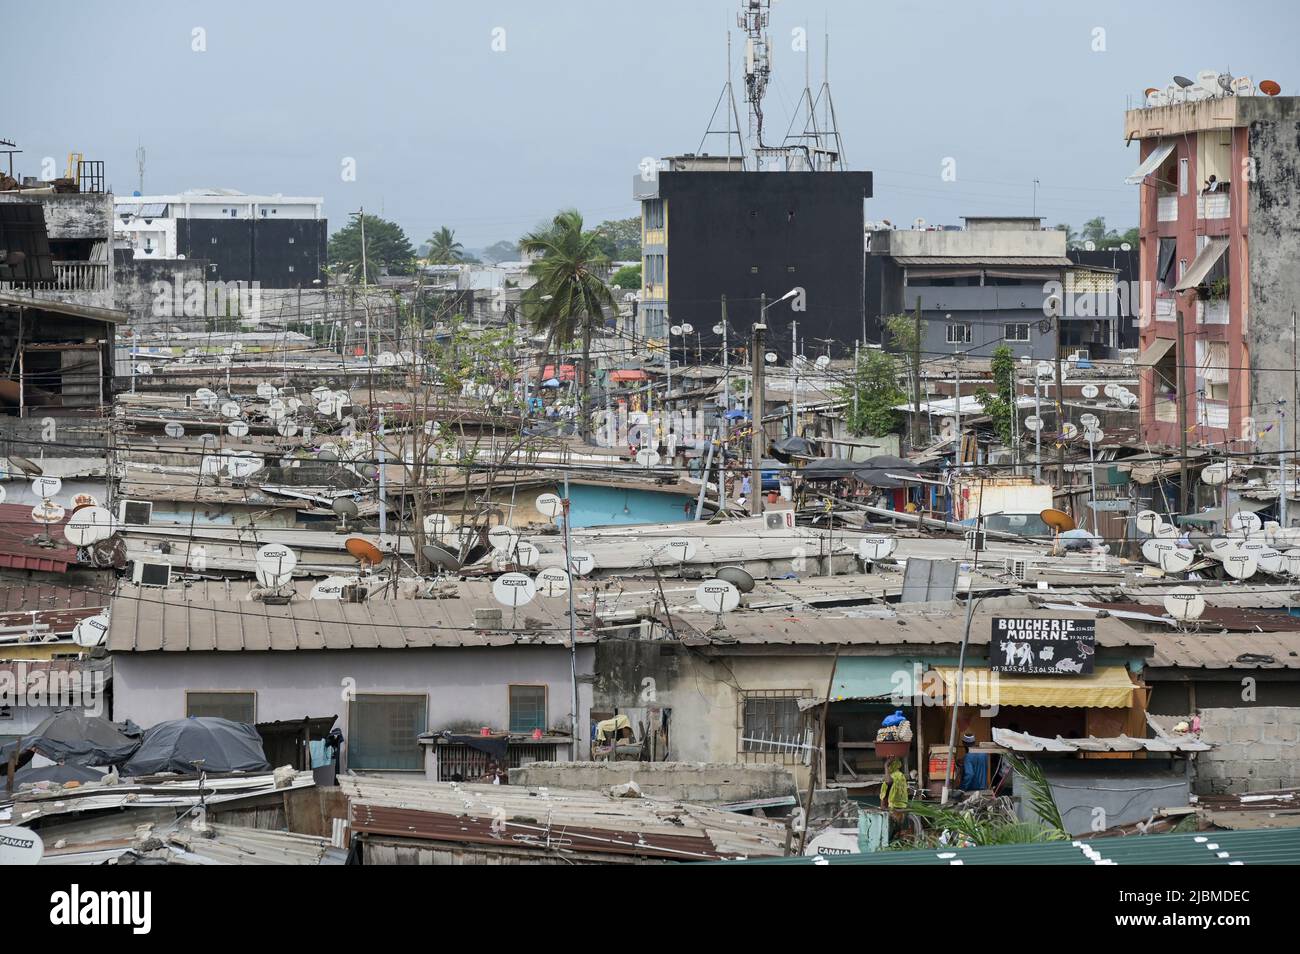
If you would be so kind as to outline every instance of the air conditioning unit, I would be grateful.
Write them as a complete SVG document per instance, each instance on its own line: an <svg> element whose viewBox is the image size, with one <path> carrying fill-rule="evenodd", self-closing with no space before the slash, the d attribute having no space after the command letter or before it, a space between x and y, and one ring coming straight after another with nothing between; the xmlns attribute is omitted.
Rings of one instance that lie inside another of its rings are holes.
<svg viewBox="0 0 1300 954"><path fill-rule="evenodd" d="M136 560L133 564L132 581L138 585L166 587L171 583L171 564L162 564L148 563Z"/></svg>
<svg viewBox="0 0 1300 954"><path fill-rule="evenodd" d="M152 502L142 501L122 500L119 506L119 522L123 524L136 525L147 525L151 523L152 509Z"/></svg>
<svg viewBox="0 0 1300 954"><path fill-rule="evenodd" d="M1023 582L1027 579L1027 561L1023 559L1008 558L1004 562L1004 568L1007 573L1011 575L1013 579Z"/></svg>

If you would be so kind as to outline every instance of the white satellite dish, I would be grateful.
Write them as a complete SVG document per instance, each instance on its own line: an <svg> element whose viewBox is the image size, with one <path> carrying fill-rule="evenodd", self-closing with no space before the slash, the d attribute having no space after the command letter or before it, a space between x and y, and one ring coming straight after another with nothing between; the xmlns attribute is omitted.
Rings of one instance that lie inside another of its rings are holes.
<svg viewBox="0 0 1300 954"><path fill-rule="evenodd" d="M1205 601L1196 589L1192 587L1179 587L1170 591L1164 598L1164 606L1169 615L1181 622L1191 622L1200 618L1206 606Z"/></svg>
<svg viewBox="0 0 1300 954"><path fill-rule="evenodd" d="M423 523L424 532L440 538L450 534L453 528L452 521L444 514L437 513L424 516Z"/></svg>
<svg viewBox="0 0 1300 954"><path fill-rule="evenodd" d="M219 396L211 388L201 387L195 390L195 396L202 402L206 404L214 403Z"/></svg>
<svg viewBox="0 0 1300 954"><path fill-rule="evenodd" d="M508 555L512 552L519 539L519 535L515 529L502 525L491 528L487 535L489 545L497 552Z"/></svg>
<svg viewBox="0 0 1300 954"><path fill-rule="evenodd" d="M567 593L570 587L570 575L561 568L551 567L542 570L536 574L535 581L537 592L546 597L551 598L561 596Z"/></svg>
<svg viewBox="0 0 1300 954"><path fill-rule="evenodd" d="M1095 427L1090 427L1085 430L1083 435L1085 440L1090 444L1096 444L1102 442L1106 436L1102 429Z"/></svg>
<svg viewBox="0 0 1300 954"><path fill-rule="evenodd" d="M1080 416L1080 422L1084 428L1094 428L1098 426L1100 421L1096 414L1086 413Z"/></svg>
<svg viewBox="0 0 1300 954"><path fill-rule="evenodd" d="M266 399L272 398L276 396L277 390L274 385L265 382L258 385L256 391L259 397Z"/></svg>
<svg viewBox="0 0 1300 954"><path fill-rule="evenodd" d="M304 402L300 399L296 397L289 397L286 402L286 408L290 414L295 414L304 406Z"/></svg>
<svg viewBox="0 0 1300 954"><path fill-rule="evenodd" d="M1136 529L1140 532L1153 535L1157 527L1161 522L1159 514L1151 510L1142 510L1136 515L1135 519Z"/></svg>
<svg viewBox="0 0 1300 954"><path fill-rule="evenodd" d="M226 469L231 479L242 480L263 469L264 463L262 459L247 453L231 455L226 460Z"/></svg>
<svg viewBox="0 0 1300 954"><path fill-rule="evenodd" d="M492 587L493 595L497 602L504 606L514 609L520 606L530 603L536 594L537 590L534 580L525 573L514 572L503 574L494 581Z"/></svg>
<svg viewBox="0 0 1300 954"><path fill-rule="evenodd" d="M141 376L152 376L153 370L150 364L143 362L138 362L135 366L135 373Z"/></svg>
<svg viewBox="0 0 1300 954"><path fill-rule="evenodd" d="M669 539L666 544L664 550L670 562L683 563L690 561L695 555L697 551L697 544L694 539L687 537L675 537Z"/></svg>
<svg viewBox="0 0 1300 954"><path fill-rule="evenodd" d="M1170 550L1161 550L1159 555L1158 564L1162 570L1168 573L1176 573L1186 571L1196 559L1195 555L1192 551L1175 547Z"/></svg>
<svg viewBox="0 0 1300 954"><path fill-rule="evenodd" d="M1218 462L1202 468L1201 479L1205 484L1213 486L1221 485L1228 479L1229 473L1229 468L1227 462Z"/></svg>
<svg viewBox="0 0 1300 954"><path fill-rule="evenodd" d="M348 586L358 584L359 578L355 576L330 576L319 581L314 585L309 593L309 598L316 600L341 600L344 589Z"/></svg>
<svg viewBox="0 0 1300 954"><path fill-rule="evenodd" d="M1092 384L1085 384L1081 389L1082 396L1087 399L1094 399L1098 396L1099 392L1098 388ZM1108 388L1114 386L1108 384Z"/></svg>
<svg viewBox="0 0 1300 954"><path fill-rule="evenodd" d="M241 410L240 405L233 401L227 401L222 404L220 408L220 413L227 418L236 418L240 416Z"/></svg>
<svg viewBox="0 0 1300 954"><path fill-rule="evenodd" d="M0 867L37 865L41 861L44 851L44 844L40 834L28 828L19 826L0 826Z"/></svg>
<svg viewBox="0 0 1300 954"><path fill-rule="evenodd" d="M1035 369L1036 373L1039 378L1047 378L1053 376L1054 372L1054 368L1052 364L1043 360L1037 364Z"/></svg>
<svg viewBox="0 0 1300 954"><path fill-rule="evenodd" d="M166 436L174 439L178 439L184 436L185 432L185 428L181 423L172 421L165 424L163 429Z"/></svg>
<svg viewBox="0 0 1300 954"><path fill-rule="evenodd" d="M270 577L283 578L279 583L269 583L266 585L280 585L291 577L291 572L297 564L297 555L287 544L271 543L263 546L259 549L255 558L257 569Z"/></svg>
<svg viewBox="0 0 1300 954"><path fill-rule="evenodd" d="M1079 435L1079 430L1077 426L1071 422L1066 422L1062 427L1062 437L1066 440L1074 440Z"/></svg>
<svg viewBox="0 0 1300 954"><path fill-rule="evenodd" d="M1158 565L1161 563L1161 555L1178 549L1176 543L1166 540L1153 538L1144 541L1141 548L1143 556L1148 562Z"/></svg>
<svg viewBox="0 0 1300 954"><path fill-rule="evenodd" d="M1285 571L1289 576L1296 577L1300 577L1300 548L1287 550L1283 554Z"/></svg>
<svg viewBox="0 0 1300 954"><path fill-rule="evenodd" d="M334 414L337 409L336 403L331 399L326 399L318 402L315 406L316 411L321 414L326 416Z"/></svg>
<svg viewBox="0 0 1300 954"><path fill-rule="evenodd" d="M514 547L513 562L519 566L532 567L538 563L541 554L539 549L529 541L519 540Z"/></svg>
<svg viewBox="0 0 1300 954"><path fill-rule="evenodd" d="M294 437L298 432L298 425L294 421L287 419L276 422L276 429L278 434L285 437Z"/></svg>
<svg viewBox="0 0 1300 954"><path fill-rule="evenodd" d="M719 615L734 610L740 603L740 593L734 585L724 580L714 578L704 581L696 588L696 599L700 606L706 610Z"/></svg>
<svg viewBox="0 0 1300 954"><path fill-rule="evenodd" d="M7 496L7 492L4 486L0 484L0 503L4 502Z"/></svg>
<svg viewBox="0 0 1300 954"><path fill-rule="evenodd" d="M535 505L538 512L547 517L554 518L560 515L563 511L563 500L558 495L551 493L545 493L538 496L535 501Z"/></svg>
<svg viewBox="0 0 1300 954"><path fill-rule="evenodd" d="M1120 403L1126 408L1130 408L1137 404L1139 400L1138 395L1126 390L1119 395Z"/></svg>
<svg viewBox="0 0 1300 954"><path fill-rule="evenodd" d="M72 634L73 641L78 645L87 648L93 648L103 644L108 633L110 623L109 616L104 614L98 614L82 620L75 627Z"/></svg>
<svg viewBox="0 0 1300 954"><path fill-rule="evenodd" d="M248 423L242 420L233 420L227 426L227 431L232 437L241 438L247 435L250 429Z"/></svg>
<svg viewBox="0 0 1300 954"><path fill-rule="evenodd" d="M279 398L275 398L268 403L266 411L266 417L273 422L284 419L288 413L288 409L286 403Z"/></svg>
<svg viewBox="0 0 1300 954"><path fill-rule="evenodd" d="M569 561L569 568L580 577L589 575L595 568L596 562L593 554L585 551L575 551L570 554Z"/></svg>
<svg viewBox="0 0 1300 954"><path fill-rule="evenodd" d="M1042 430L1044 426L1043 420L1038 415L1031 415L1026 417L1024 423L1026 428L1032 432L1037 432Z"/></svg>
<svg viewBox="0 0 1300 954"><path fill-rule="evenodd" d="M680 336L683 332L683 327L680 325L672 325L670 328L670 333L675 336Z"/></svg>
<svg viewBox="0 0 1300 954"><path fill-rule="evenodd" d="M873 561L888 558L897 548L897 538L883 535L868 535L861 538L859 544L859 554L864 560Z"/></svg>
<svg viewBox="0 0 1300 954"><path fill-rule="evenodd" d="M58 523L64 518L66 512L63 507L47 499L32 509L31 518L34 522L47 525Z"/></svg>
<svg viewBox="0 0 1300 954"><path fill-rule="evenodd" d="M1287 565L1286 559L1281 552L1272 547L1267 547L1255 554L1257 562L1258 569L1266 573L1274 575L1281 575L1286 573Z"/></svg>
<svg viewBox="0 0 1300 954"><path fill-rule="evenodd" d="M1236 552L1237 541L1227 538L1215 538L1210 541L1207 553L1211 558L1221 560L1227 553Z"/></svg>
<svg viewBox="0 0 1300 954"><path fill-rule="evenodd" d="M1258 515L1252 512L1242 511L1234 514L1229 521L1229 527L1233 529L1243 531L1247 534L1257 532L1262 528L1262 520Z"/></svg>
<svg viewBox="0 0 1300 954"><path fill-rule="evenodd" d="M114 533L114 523L112 513L103 507L92 506L83 508L73 513L63 529L64 536L72 544L79 547L89 546L106 539Z"/></svg>
<svg viewBox="0 0 1300 954"><path fill-rule="evenodd" d="M830 365L831 361L830 357L826 355L821 355L815 360L814 364L818 370L824 370Z"/></svg>
<svg viewBox="0 0 1300 954"><path fill-rule="evenodd" d="M42 475L32 478L30 486L34 495L45 500L48 500L58 494L63 486L60 478Z"/></svg>
<svg viewBox="0 0 1300 954"><path fill-rule="evenodd" d="M643 467L651 468L658 465L661 460L661 456L657 451L647 448L643 448L636 453L636 462Z"/></svg>
<svg viewBox="0 0 1300 954"><path fill-rule="evenodd" d="M1179 535L1178 529L1173 524L1161 521L1157 527L1155 533L1156 537L1162 539L1176 539Z"/></svg>
<svg viewBox="0 0 1300 954"><path fill-rule="evenodd" d="M259 567L255 571L255 575L259 583L268 588L278 588L287 584L292 580L292 574L287 572L279 573Z"/></svg>
<svg viewBox="0 0 1300 954"><path fill-rule="evenodd" d="M1254 556L1239 552L1232 552L1225 556L1222 562L1228 575L1235 579L1244 580L1253 576L1257 569L1257 563Z"/></svg>
<svg viewBox="0 0 1300 954"><path fill-rule="evenodd" d="M309 395L317 402L324 400L332 394L331 389L323 386L319 386L312 389Z"/></svg>

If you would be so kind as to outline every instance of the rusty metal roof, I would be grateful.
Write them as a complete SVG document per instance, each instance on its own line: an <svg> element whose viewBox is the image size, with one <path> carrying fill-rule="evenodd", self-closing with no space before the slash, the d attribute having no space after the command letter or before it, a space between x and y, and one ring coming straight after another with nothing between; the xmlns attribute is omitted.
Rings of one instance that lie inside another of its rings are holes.
<svg viewBox="0 0 1300 954"><path fill-rule="evenodd" d="M33 542L33 538L44 537L44 526L31 520L33 507L23 504L0 504L0 568L60 573L65 573L70 565L77 563L77 549L67 543L62 531L67 515L57 524L49 525L49 536L55 546L47 547Z"/></svg>

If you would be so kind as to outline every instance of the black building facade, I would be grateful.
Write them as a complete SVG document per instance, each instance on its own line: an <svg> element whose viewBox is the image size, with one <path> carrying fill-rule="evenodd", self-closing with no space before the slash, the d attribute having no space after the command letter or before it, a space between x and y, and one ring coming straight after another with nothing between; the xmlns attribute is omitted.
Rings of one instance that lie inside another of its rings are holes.
<svg viewBox="0 0 1300 954"><path fill-rule="evenodd" d="M177 250L187 258L200 259L208 262L208 280L256 282L263 288L274 289L312 287L317 279L324 280L322 269L325 264L328 233L327 221L323 219L203 218L177 218Z"/></svg>

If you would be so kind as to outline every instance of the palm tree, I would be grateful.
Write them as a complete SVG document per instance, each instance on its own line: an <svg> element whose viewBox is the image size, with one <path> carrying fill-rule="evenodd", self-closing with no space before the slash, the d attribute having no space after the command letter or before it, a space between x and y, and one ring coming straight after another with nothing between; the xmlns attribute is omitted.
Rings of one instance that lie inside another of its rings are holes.
<svg viewBox="0 0 1300 954"><path fill-rule="evenodd" d="M433 264L453 264L463 260L463 245L455 240L453 230L443 226L429 239L430 248L427 260Z"/></svg>
<svg viewBox="0 0 1300 954"><path fill-rule="evenodd" d="M536 283L521 296L524 312L537 331L546 333L547 339L540 361L543 365L553 346L569 344L577 337L581 338L582 362L580 381L579 429L584 439L588 432L588 396L590 376L590 349L593 330L603 326L607 309L616 313L618 304L599 273L608 260L601 251L598 235L583 230L583 218L577 210L571 209L559 212L550 224L525 235L518 244L524 255L539 256L528 268Z"/></svg>

